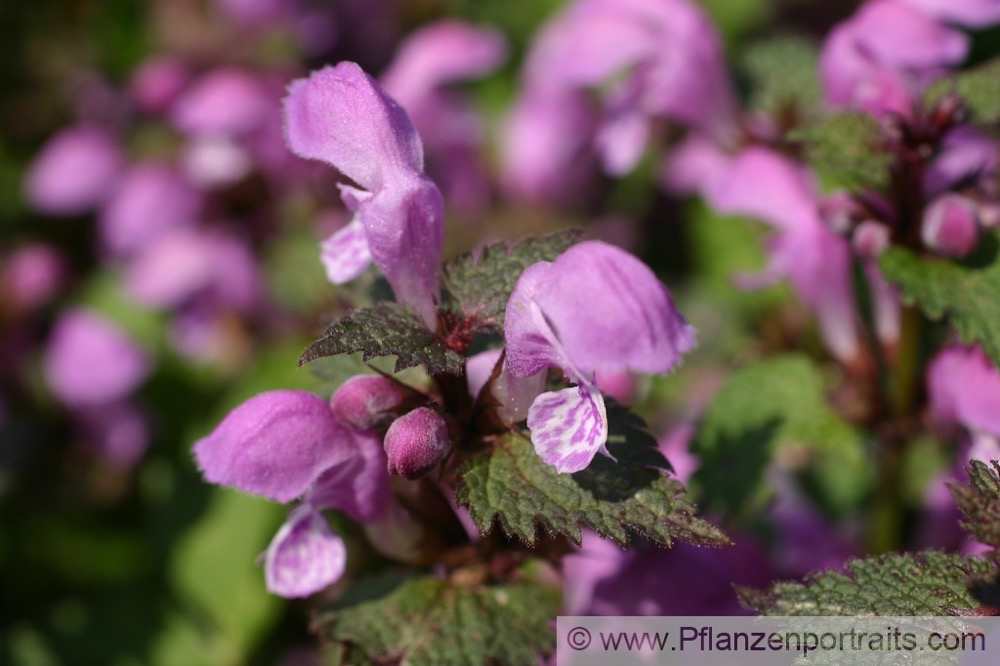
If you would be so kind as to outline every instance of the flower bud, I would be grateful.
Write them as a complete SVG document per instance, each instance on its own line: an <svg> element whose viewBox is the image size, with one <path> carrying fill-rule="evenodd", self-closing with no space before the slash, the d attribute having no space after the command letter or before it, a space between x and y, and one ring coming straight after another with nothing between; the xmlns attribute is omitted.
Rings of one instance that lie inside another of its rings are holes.
<svg viewBox="0 0 1000 666"><path fill-rule="evenodd" d="M386 433L384 444L388 460L388 470L390 474L398 474L412 480L418 478L426 473L443 459L449 448L449 435L447 426L440 414L430 408L420 407L395 420Z"/></svg>
<svg viewBox="0 0 1000 666"><path fill-rule="evenodd" d="M845 191L837 191L822 200L819 207L821 217L832 230L840 234L844 234L848 232L856 221L861 212L857 203L851 195Z"/></svg>
<svg viewBox="0 0 1000 666"><path fill-rule="evenodd" d="M331 409L339 422L354 429L363 431L372 429L391 418L404 401L405 396L402 387L396 382L381 375L358 375L349 379L337 389L330 400Z"/></svg>
<svg viewBox="0 0 1000 666"><path fill-rule="evenodd" d="M925 211L921 231L922 240L930 248L948 256L961 257L972 251L978 242L980 225L976 205L966 198L956 194L945 194L934 200Z"/></svg>
<svg viewBox="0 0 1000 666"><path fill-rule="evenodd" d="M873 220L867 220L860 223L856 228L852 237L852 243L855 251L862 259L876 259L890 246L890 235L888 227L881 223Z"/></svg>

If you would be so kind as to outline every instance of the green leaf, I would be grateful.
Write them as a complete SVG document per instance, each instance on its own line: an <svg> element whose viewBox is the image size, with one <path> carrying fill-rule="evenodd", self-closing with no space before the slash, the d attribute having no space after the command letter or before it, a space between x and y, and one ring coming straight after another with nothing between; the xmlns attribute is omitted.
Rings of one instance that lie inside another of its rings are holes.
<svg viewBox="0 0 1000 666"><path fill-rule="evenodd" d="M427 576L408 579L384 576L358 583L330 609L318 614L312 628L339 649L343 664L403 663L412 666L504 664L538 664L540 655L549 655L554 649L554 632L550 625L560 610L561 594L558 589L528 581L491 585L469 585Z"/></svg>
<svg viewBox="0 0 1000 666"><path fill-rule="evenodd" d="M211 621L215 630L216 648L232 663L240 661L264 638L280 613L283 602L266 591L262 568L255 559L264 550L284 516L284 508L277 504L224 489L218 489L206 514L179 542L170 566L170 580L185 600L197 606Z"/></svg>
<svg viewBox="0 0 1000 666"><path fill-rule="evenodd" d="M582 234L581 230L573 229L551 234L541 238L529 238L512 245L502 242L488 245L477 251L463 254L444 264L442 282L446 295L455 308L466 317L475 319L480 329L492 329L502 332L506 305L517 280L526 267L541 261L552 261L572 245L580 241Z"/></svg>
<svg viewBox="0 0 1000 666"><path fill-rule="evenodd" d="M890 248L881 256L880 267L886 279L899 287L907 303L916 303L931 319L939 319L948 313L952 324L966 343L979 343L996 366L1000 367L1000 310L997 306L1000 289L1000 232L996 231L982 238L979 247L973 254L960 261L945 259L922 258L910 251L899 247Z"/></svg>
<svg viewBox="0 0 1000 666"><path fill-rule="evenodd" d="M978 542L991 546L995 551L1000 549L1000 462L991 461L992 468L981 461L973 460L968 471L970 484L953 484L949 486L952 496L967 519L961 524Z"/></svg>
<svg viewBox="0 0 1000 666"><path fill-rule="evenodd" d="M881 128L875 119L863 113L844 113L829 116L818 124L794 133L793 138L804 141L808 161L818 171L824 182L835 187L843 187L856 191L871 189L882 189L887 186L893 155L885 148Z"/></svg>
<svg viewBox="0 0 1000 666"><path fill-rule="evenodd" d="M793 109L796 114L808 118L814 117L819 112L822 93L817 73L818 50L815 44L801 37L793 36L782 36L754 44L747 49L741 60L752 82L751 106L772 115L779 115Z"/></svg>
<svg viewBox="0 0 1000 666"><path fill-rule="evenodd" d="M432 374L446 373L461 374L465 361L459 354L445 346L440 339L431 332L411 310L394 303L381 303L373 307L356 310L332 323L322 337L307 348L300 358L299 365L324 357L362 352L365 361L375 357L393 355L398 356L394 367L397 372L410 367L423 366Z"/></svg>
<svg viewBox="0 0 1000 666"><path fill-rule="evenodd" d="M803 583L779 582L765 592L739 588L740 600L750 609L761 614L783 616L843 616L864 615L891 616L935 616L952 615L981 606L966 588L968 583L989 573L993 567L984 560L928 551L918 554L891 554L848 562L846 574L830 571L809 575Z"/></svg>
<svg viewBox="0 0 1000 666"><path fill-rule="evenodd" d="M972 69L959 73L948 79L944 79L931 88L927 96L929 103L933 105L948 93L954 93L961 97L971 112L975 121L984 124L991 124L1000 121L1000 58L995 58Z"/></svg>
<svg viewBox="0 0 1000 666"><path fill-rule="evenodd" d="M731 518L750 517L767 501L773 491L765 478L765 471L775 457L784 457L786 464L812 470L814 482L832 509L846 510L864 491L871 473L865 459L862 437L836 414L826 402L822 378L817 368L804 356L791 355L775 357L740 370L733 374L715 397L703 418L692 447L703 463L693 479L704 492L707 508Z"/></svg>
<svg viewBox="0 0 1000 666"><path fill-rule="evenodd" d="M490 449L474 454L459 472L461 481L457 493L459 503L468 507L475 522L484 533L489 531L497 518L506 533L533 545L537 538L536 529L539 524L549 532L567 536L577 543L581 541L581 526L588 526L605 537L627 545L630 530L669 546L674 539L705 545L726 545L729 541L718 529L695 515L697 509L686 497L683 485L664 471L668 464L658 450L656 440L640 429L643 422L623 408L611 405L608 410L609 430L608 448L618 463L598 454L587 469L573 474L561 474L540 459L529 440L516 432L499 438Z"/></svg>

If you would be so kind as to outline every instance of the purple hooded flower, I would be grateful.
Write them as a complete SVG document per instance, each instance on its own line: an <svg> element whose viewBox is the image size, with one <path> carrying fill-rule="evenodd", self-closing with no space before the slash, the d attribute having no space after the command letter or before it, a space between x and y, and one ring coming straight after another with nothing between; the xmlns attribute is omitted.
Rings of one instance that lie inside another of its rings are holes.
<svg viewBox="0 0 1000 666"><path fill-rule="evenodd" d="M131 166L120 180L116 190L102 210L100 221L100 230L104 245L112 254L121 256L133 254L150 245L164 233L183 227L192 226L197 220L201 204L199 193L171 166L157 162L142 162Z"/></svg>
<svg viewBox="0 0 1000 666"><path fill-rule="evenodd" d="M632 169L641 156L650 135L652 119L667 118L698 129L725 143L734 130L734 98L725 69L722 44L710 20L698 6L686 0L578 0L551 20L539 35L525 66L525 88L547 90L598 90L603 104L603 120L594 139L607 171L619 175Z"/></svg>
<svg viewBox="0 0 1000 666"><path fill-rule="evenodd" d="M574 245L553 262L541 262L528 267L519 279L507 305L505 330L506 372L517 378L528 378L550 367L561 368L576 386L539 395L529 409L528 420L532 441L541 458L561 472L576 472L586 467L598 451L605 453L608 428L604 400L596 384L595 372L620 372L628 370L645 373L668 373L695 344L694 332L677 311L668 291L645 265L629 253L597 240Z"/></svg>
<svg viewBox="0 0 1000 666"><path fill-rule="evenodd" d="M356 447L352 432L337 422L326 401L306 391L279 390L260 394L243 403L231 412L212 433L195 444L194 452L200 468L208 482L232 487L284 503L302 496L325 471L353 459Z"/></svg>
<svg viewBox="0 0 1000 666"><path fill-rule="evenodd" d="M420 139L402 108L354 63L346 62L318 71L291 84L285 102L285 120L288 145L298 156L328 162L364 189L341 185L342 199L355 214L354 220L325 243L323 250L328 273L342 280L357 276L365 263L358 258L367 253L386 276L399 300L413 307L429 326L435 326L439 263L443 239L443 200L437 188L423 173L423 152Z"/></svg>
<svg viewBox="0 0 1000 666"><path fill-rule="evenodd" d="M256 395L233 410L211 434L194 444L194 455L206 480L285 503L301 497L303 502L293 510L265 553L265 573L269 591L288 597L306 596L336 581L344 571L345 551L342 539L331 532L320 512L324 509L340 509L358 521L368 521L381 514L389 495L385 456L377 433L356 431L338 422L328 402L305 391L279 390Z"/></svg>
<svg viewBox="0 0 1000 666"><path fill-rule="evenodd" d="M182 132L192 135L242 135L255 130L269 115L276 102L262 83L251 73L236 68L219 68L204 75L184 91L174 104L171 115L174 125Z"/></svg>
<svg viewBox="0 0 1000 666"><path fill-rule="evenodd" d="M184 228L165 234L159 241L146 248L129 263L125 276L125 282L129 293L136 302L156 307L174 308L189 304L196 299L204 306L210 305L218 309L230 309L240 312L249 312L261 302L262 288L256 261L250 248L241 239L218 232Z"/></svg>
<svg viewBox="0 0 1000 666"><path fill-rule="evenodd" d="M54 215L75 215L87 212L100 204L112 190L122 166L123 158L117 142L103 129L91 126L79 126L63 130L49 140L35 159L28 172L24 186L26 198L34 208L44 213Z"/></svg>
<svg viewBox="0 0 1000 666"><path fill-rule="evenodd" d="M705 187L705 196L712 207L722 213L753 216L772 225L780 232L772 239L770 264L757 282L764 283L785 277L791 280L802 298L816 313L824 340L833 354L842 360L852 360L858 349L856 311L852 292L850 254L846 241L824 225L819 215L819 201L815 186L808 172L775 152L761 148L751 148L738 155L722 173L711 179Z"/></svg>
<svg viewBox="0 0 1000 666"><path fill-rule="evenodd" d="M242 24L250 26L264 25L285 20L293 13L295 0L216 0L220 8L234 20Z"/></svg>
<svg viewBox="0 0 1000 666"><path fill-rule="evenodd" d="M863 5L851 18L835 27L825 43L820 58L820 72L828 101L835 106L859 108L877 114L888 112L908 114L913 98L946 67L958 64L965 58L968 48L968 38L963 34L944 25L931 16L913 7L918 3L902 0L874 0Z"/></svg>
<svg viewBox="0 0 1000 666"><path fill-rule="evenodd" d="M152 113L161 113L169 107L188 84L190 77L189 69L183 61L169 56L162 56L144 62L133 72L129 85L130 94L136 105L145 111Z"/></svg>
<svg viewBox="0 0 1000 666"><path fill-rule="evenodd" d="M66 277L67 267L63 256L52 247L41 244L31 244L20 247L8 257L0 270L0 283L7 298L20 308L32 308L44 305L54 297L62 285Z"/></svg>
<svg viewBox="0 0 1000 666"><path fill-rule="evenodd" d="M901 1L943 21L971 27L983 27L1000 23L1000 3L995 0L901 0Z"/></svg>
<svg viewBox="0 0 1000 666"><path fill-rule="evenodd" d="M475 26L455 20L443 20L425 26L409 35L399 48L393 62L382 77L384 89L399 103L406 108L423 135L419 107L440 88L447 85L481 77L495 70L503 61L506 55L506 45L503 36L497 30Z"/></svg>
<svg viewBox="0 0 1000 666"><path fill-rule="evenodd" d="M931 195L939 194L955 186L962 181L969 178L981 179L986 176L995 176L1000 165L1000 145L997 141L966 126L960 126L947 133L940 150L925 172L924 187L926 194Z"/></svg>
<svg viewBox="0 0 1000 666"><path fill-rule="evenodd" d="M517 99L507 118L503 131L500 179L505 190L510 196L533 201L561 201L575 198L590 176L595 157L588 149L588 138L596 131L597 119L585 96L578 91L533 89L529 87Z"/></svg>
<svg viewBox="0 0 1000 666"><path fill-rule="evenodd" d="M381 79L386 92L405 108L424 141L428 156L428 168L436 182L440 183L450 204L473 209L482 207L488 199L489 191L488 175L480 155L484 132L481 119L468 102L457 92L448 88L452 84L483 77L497 68L506 56L505 39L495 30L474 26L455 20L442 20L425 26L413 33L401 44L393 61Z"/></svg>
<svg viewBox="0 0 1000 666"><path fill-rule="evenodd" d="M584 536L580 550L563 559L566 613L614 616L643 615L735 615L746 614L733 589L734 584L762 588L770 583L771 575L766 551L751 537L737 535L733 547L719 549L705 548L679 543L671 548L641 547L626 551L588 531ZM696 570L700 575L689 575Z"/></svg>
<svg viewBox="0 0 1000 666"><path fill-rule="evenodd" d="M928 368L927 382L932 416L937 423L943 426L959 424L974 432L982 432L1000 438L1000 373L978 346L967 347L951 346L940 352Z"/></svg>
<svg viewBox="0 0 1000 666"><path fill-rule="evenodd" d="M358 522L369 522L380 516L390 500L389 479L387 471L387 460L381 437L374 431L352 431L355 447L355 456L346 464L334 466L321 475L305 498L305 502L319 509L330 508L342 511Z"/></svg>
<svg viewBox="0 0 1000 666"><path fill-rule="evenodd" d="M150 372L150 362L146 353L119 328L96 313L83 309L74 309L63 313L55 325L44 353L43 370L48 386L64 404L74 407L114 403L125 397L141 384Z"/></svg>
<svg viewBox="0 0 1000 666"><path fill-rule="evenodd" d="M141 459L148 447L150 438L150 430L147 416L140 408L128 401L121 401L113 403L89 406L78 409L74 415L84 438L84 444L109 465L123 469L132 468Z"/></svg>

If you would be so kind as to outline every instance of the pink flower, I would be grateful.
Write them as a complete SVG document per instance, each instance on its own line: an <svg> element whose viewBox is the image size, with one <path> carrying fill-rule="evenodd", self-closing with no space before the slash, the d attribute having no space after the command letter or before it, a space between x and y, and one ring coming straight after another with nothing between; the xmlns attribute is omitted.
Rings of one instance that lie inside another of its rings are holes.
<svg viewBox="0 0 1000 666"><path fill-rule="evenodd" d="M604 399L596 383L596 372L615 373L629 370L646 373L667 373L676 366L683 354L695 347L694 332L677 311L668 291L642 262L624 251L596 240L575 245L552 262L540 262L527 268L518 281L508 303L505 323L506 373L515 378L530 378L550 367L561 368L576 386L536 397L528 413L527 423L534 446L541 458L561 472L575 472L587 467L597 452L606 453L608 426Z"/></svg>
<svg viewBox="0 0 1000 666"><path fill-rule="evenodd" d="M859 341L851 279L850 251L847 242L824 225L819 215L818 193L810 174L806 170L780 155L765 148L750 148L739 154L723 172L715 176L705 187L705 197L711 206L721 213L747 215L771 224L777 231L770 244L770 264L754 283L762 283L788 277L804 300L816 313L824 340L833 354L841 360L849 360L857 354Z"/></svg>
<svg viewBox="0 0 1000 666"><path fill-rule="evenodd" d="M125 397L141 384L151 371L150 361L146 353L119 328L96 313L81 308L64 312L54 326L44 354L43 369L48 386L62 402L73 407L114 403Z"/></svg>
<svg viewBox="0 0 1000 666"><path fill-rule="evenodd" d="M877 114L888 113L908 114L914 97L946 67L953 66L964 60L968 49L968 39L965 35L942 24L933 17L914 7L920 3L904 0L875 0L865 4L850 18L833 29L824 45L820 58L820 72L828 101L835 106L857 108Z"/></svg>
<svg viewBox="0 0 1000 666"><path fill-rule="evenodd" d="M711 22L700 8L686 0L579 0L551 19L541 32L527 60L524 73L526 96L557 95L572 91L596 91L602 106L602 121L592 139L607 172L618 175L630 171L639 160L650 137L652 120L666 118L703 131L722 143L729 140L735 127L735 101L725 68L722 44ZM553 128L557 131L570 132L571 128Z"/></svg>
<svg viewBox="0 0 1000 666"><path fill-rule="evenodd" d="M303 498L274 538L265 555L265 575L269 591L287 597L307 596L328 586L343 574L347 553L342 539L331 531L320 511L335 507L358 521L372 521L384 511L389 495L386 460L379 437L375 432L355 430L339 422L327 401L305 391L280 390L262 393L237 406L214 431L194 445L195 458L206 480L284 503Z"/></svg>
<svg viewBox="0 0 1000 666"><path fill-rule="evenodd" d="M63 130L49 139L30 167L24 186L26 197L31 205L41 212L53 215L75 215L87 212L96 207L105 199L114 187L123 162L121 151L116 141L103 129L92 126L78 126Z"/></svg>
<svg viewBox="0 0 1000 666"><path fill-rule="evenodd" d="M361 187L341 185L342 200L356 214L353 221L323 244L323 258L329 275L341 282L354 278L365 268L367 255L383 271L399 300L413 307L430 327L435 326L439 263L443 238L443 201L437 188L423 173L423 151L420 139L402 108L386 95L379 85L355 64L346 62L314 72L309 78L293 82L285 99L286 136L290 149L301 157L320 160L334 166Z"/></svg>

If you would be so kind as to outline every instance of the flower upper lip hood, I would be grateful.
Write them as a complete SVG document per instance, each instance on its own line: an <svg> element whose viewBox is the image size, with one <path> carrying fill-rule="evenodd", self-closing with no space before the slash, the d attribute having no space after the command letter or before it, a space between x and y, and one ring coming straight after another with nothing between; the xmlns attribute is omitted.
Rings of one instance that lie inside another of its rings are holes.
<svg viewBox="0 0 1000 666"><path fill-rule="evenodd" d="M575 245L551 263L541 262L530 267L523 273L507 306L506 321L507 362L515 376L529 376L546 367L561 367L591 382L593 373L629 370L653 374L668 372L676 365L681 355L694 347L694 333L677 312L669 293L644 264L623 250L599 241L589 241Z"/></svg>
<svg viewBox="0 0 1000 666"><path fill-rule="evenodd" d="M289 147L301 157L327 162L370 192L381 190L389 181L420 173L423 169L423 151L422 144L405 111L369 76L355 63L343 62L317 71L307 78L296 80L289 86L285 104L285 128Z"/></svg>
<svg viewBox="0 0 1000 666"><path fill-rule="evenodd" d="M327 162L362 187L341 186L343 201L356 214L351 223L324 243L324 261L329 275L345 280L356 277L364 268L366 252L387 278L399 301L411 305L433 329L438 288L438 274L443 238L443 200L437 187L424 175L422 143L405 111L381 89L378 83L353 63L345 62L323 69L290 84L284 103L286 139L291 150L301 157Z"/></svg>

